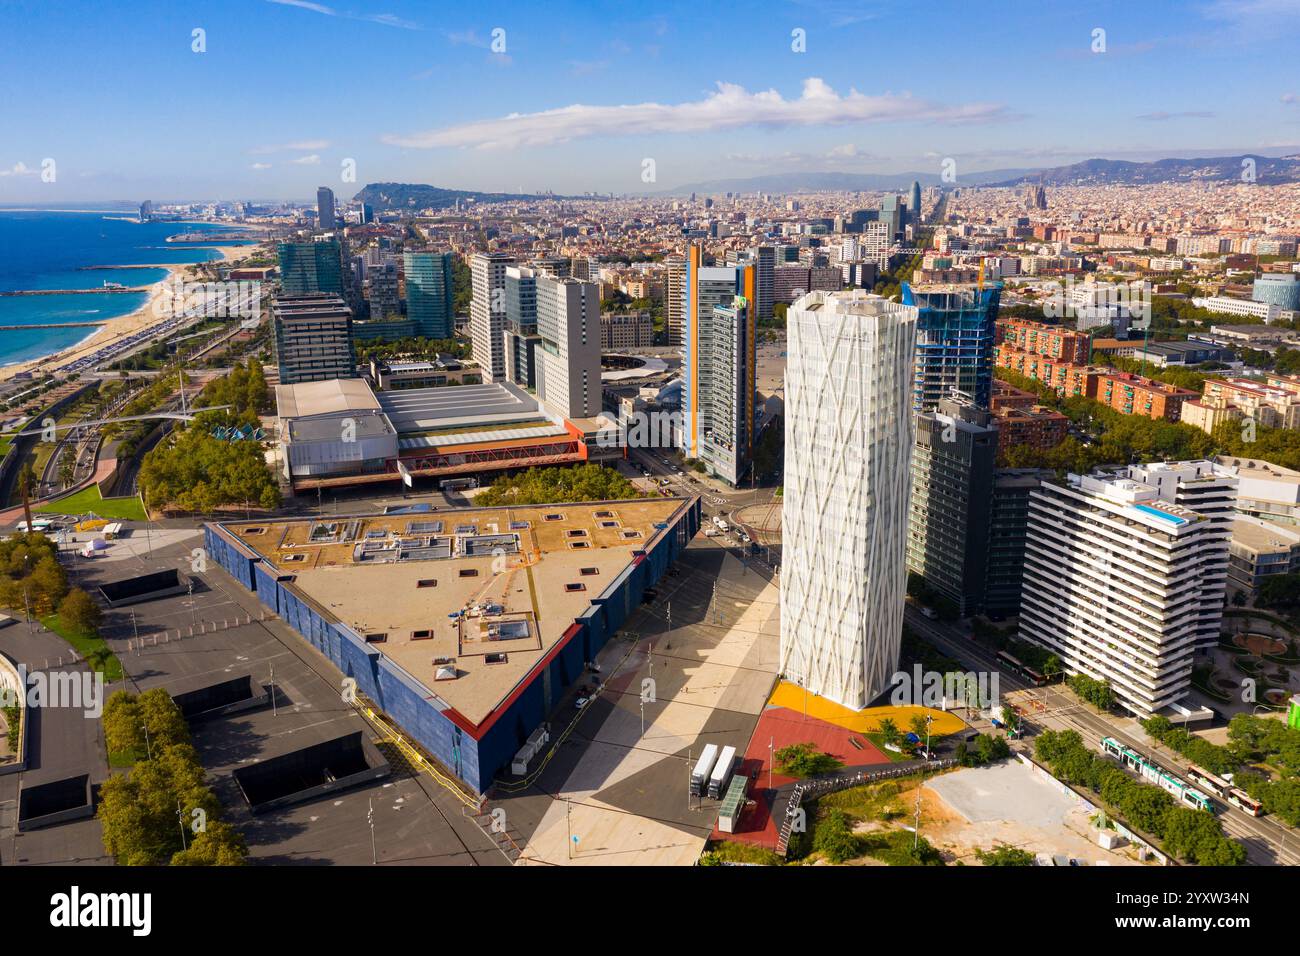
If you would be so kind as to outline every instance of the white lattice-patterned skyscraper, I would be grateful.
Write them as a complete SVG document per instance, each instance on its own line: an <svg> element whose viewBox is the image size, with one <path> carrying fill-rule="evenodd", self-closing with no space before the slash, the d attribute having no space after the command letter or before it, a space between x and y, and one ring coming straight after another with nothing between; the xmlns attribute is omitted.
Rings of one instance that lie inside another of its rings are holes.
<svg viewBox="0 0 1300 956"><path fill-rule="evenodd" d="M781 585L781 659L783 675L822 697L859 710L886 689L898 663L906 586L905 553L913 434L911 391L918 310L876 296L849 292L813 292L796 301L788 310L785 412L785 453Z"/></svg>

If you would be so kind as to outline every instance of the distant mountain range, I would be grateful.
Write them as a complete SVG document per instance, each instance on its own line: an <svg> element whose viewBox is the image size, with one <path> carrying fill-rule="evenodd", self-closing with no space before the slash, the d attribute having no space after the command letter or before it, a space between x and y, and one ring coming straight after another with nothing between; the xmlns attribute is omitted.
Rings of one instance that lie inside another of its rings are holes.
<svg viewBox="0 0 1300 956"><path fill-rule="evenodd" d="M1004 169L960 174L954 184L947 184L934 172L868 173L801 171L685 184L663 192L659 196L766 193L785 194L818 191L904 191L916 180L923 186L1012 186L1041 182L1048 186L1083 185L1143 185L1163 183L1241 181L1247 159L1253 163L1254 180L1262 185L1300 182L1300 154L1278 157L1244 154L1209 158L1168 158L1150 162L1092 159L1061 167ZM380 211L451 208L457 201L483 203L537 199L539 195L448 189L422 184L378 183L366 185L355 197ZM560 199L595 198L599 197L551 196Z"/></svg>
<svg viewBox="0 0 1300 956"><path fill-rule="evenodd" d="M691 193L714 195L722 193L789 193L819 191L862 191L907 190L913 181L918 181L923 187L944 185L939 174L914 172L871 174L863 173L801 171L763 175L750 178L717 180L687 184L665 191L664 195L687 195ZM1030 169L1001 169L961 176L957 185L982 185L1029 175L1037 171Z"/></svg>
<svg viewBox="0 0 1300 956"><path fill-rule="evenodd" d="M1300 182L1300 155L1269 157L1252 154L1244 154L1236 156L1197 158L1171 158L1143 163L1116 160L1092 159L1066 166L1030 171L990 185L1009 186L1042 180L1046 185L1139 185L1160 183L1241 181L1250 161L1253 166L1254 181L1263 184Z"/></svg>
<svg viewBox="0 0 1300 956"><path fill-rule="evenodd" d="M448 189L423 184L375 183L364 186L355 198L371 206L377 211L433 209L454 207L457 200L476 203L536 199L541 197L535 194L520 194L485 192Z"/></svg>
<svg viewBox="0 0 1300 956"><path fill-rule="evenodd" d="M1008 169L959 174L955 186L1011 186L1040 181L1049 186L1076 185L1142 185L1159 183L1225 181L1240 180L1244 171L1243 160L1253 160L1255 181L1264 184L1300 182L1300 155L1277 157L1244 154L1235 156L1186 159L1172 158L1149 162L1091 159L1070 165L1043 169ZM945 185L938 174L913 172L887 174L802 171L685 184L667 191L666 195L741 193L792 193L814 191L867 191L906 190L914 180L925 186Z"/></svg>

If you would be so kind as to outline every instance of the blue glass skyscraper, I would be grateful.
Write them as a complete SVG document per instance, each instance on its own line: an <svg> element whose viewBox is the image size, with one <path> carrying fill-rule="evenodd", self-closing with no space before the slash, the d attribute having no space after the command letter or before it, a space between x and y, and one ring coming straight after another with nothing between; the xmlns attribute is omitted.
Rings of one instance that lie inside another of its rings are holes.
<svg viewBox="0 0 1300 956"><path fill-rule="evenodd" d="M452 337L454 326L452 252L404 252L403 257L407 304L407 319L412 323L415 335L430 339L444 340Z"/></svg>
<svg viewBox="0 0 1300 956"><path fill-rule="evenodd" d="M982 287L975 285L941 284L913 286L904 282L902 302L919 308L913 392L913 410L918 413L931 411L955 389L967 395L979 406L987 408L991 399L994 359L995 326L1002 287L1000 283Z"/></svg>
<svg viewBox="0 0 1300 956"><path fill-rule="evenodd" d="M277 247L282 293L287 296L297 296L324 293L344 295L344 283L340 243L335 239L331 239L280 242Z"/></svg>
<svg viewBox="0 0 1300 956"><path fill-rule="evenodd" d="M1252 301L1273 304L1287 310L1300 310L1300 274L1292 273L1278 273L1274 274L1262 274L1253 282Z"/></svg>

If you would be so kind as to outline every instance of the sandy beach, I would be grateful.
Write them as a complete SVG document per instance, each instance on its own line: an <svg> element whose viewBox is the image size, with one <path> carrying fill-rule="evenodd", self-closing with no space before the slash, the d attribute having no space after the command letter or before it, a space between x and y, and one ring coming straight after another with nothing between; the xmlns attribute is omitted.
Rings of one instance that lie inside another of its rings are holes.
<svg viewBox="0 0 1300 956"><path fill-rule="evenodd" d="M109 320L86 339L64 350L33 360L0 367L0 382L7 381L22 372L30 372L37 375L54 370L95 352L120 340L160 324L170 318L170 307L164 302L171 294L174 282L195 281L196 269L199 264L158 265L168 270L168 276L151 286L147 301L132 313ZM221 255L221 261L229 262L251 254L256 246L213 246Z"/></svg>

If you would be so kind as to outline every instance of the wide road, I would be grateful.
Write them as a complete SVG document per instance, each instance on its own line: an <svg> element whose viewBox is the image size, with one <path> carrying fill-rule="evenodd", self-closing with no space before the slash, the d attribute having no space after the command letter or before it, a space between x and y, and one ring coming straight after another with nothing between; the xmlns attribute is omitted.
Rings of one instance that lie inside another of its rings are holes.
<svg viewBox="0 0 1300 956"><path fill-rule="evenodd" d="M906 613L907 625L940 650L972 670L998 671L1000 688L1004 691L1028 691L1046 707L1045 711L1029 715L1032 722L1076 730L1090 747L1101 753L1101 739L1108 736L1126 745L1180 778L1184 778L1187 759L1160 745L1153 749L1144 736L1140 739L1118 727L1110 716L1097 713L1059 686L1034 688L1018 676L1000 670L994 653L964 636L950 625L928 619L909 603ZM1219 817L1227 834L1243 843L1250 862L1259 865L1300 865L1300 838L1282 822L1270 816L1256 818L1234 807L1220 803Z"/></svg>

